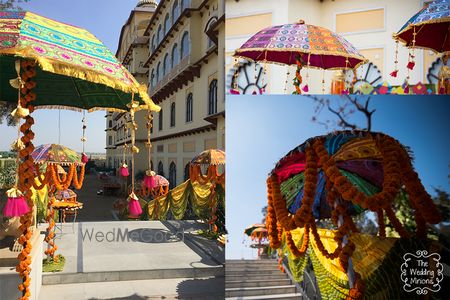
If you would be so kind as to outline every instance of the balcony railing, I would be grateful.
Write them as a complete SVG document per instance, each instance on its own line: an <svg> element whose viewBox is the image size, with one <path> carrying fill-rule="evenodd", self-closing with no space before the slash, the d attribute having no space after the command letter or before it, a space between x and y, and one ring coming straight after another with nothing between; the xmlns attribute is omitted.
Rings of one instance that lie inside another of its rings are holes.
<svg viewBox="0 0 450 300"><path fill-rule="evenodd" d="M189 66L190 62L190 54L181 59L181 60L175 67L171 69L169 73L164 76L161 80L159 80L153 89L149 88L150 94L151 95L155 94L158 91L174 78L176 76Z"/></svg>

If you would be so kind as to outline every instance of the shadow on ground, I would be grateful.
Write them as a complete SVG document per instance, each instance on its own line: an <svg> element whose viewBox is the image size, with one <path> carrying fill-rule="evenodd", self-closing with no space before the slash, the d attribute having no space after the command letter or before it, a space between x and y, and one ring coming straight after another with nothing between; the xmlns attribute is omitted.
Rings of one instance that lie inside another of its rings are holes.
<svg viewBox="0 0 450 300"><path fill-rule="evenodd" d="M206 299L225 299L225 277L218 277L220 278L196 279L186 280L179 283L177 287L177 291L178 295L177 299ZM200 294L199 291L203 291Z"/></svg>
<svg viewBox="0 0 450 300"><path fill-rule="evenodd" d="M135 229L128 232L128 239L134 242L149 243L172 243L181 241L183 238L182 236L176 233L173 233L170 231L162 229L141 228Z"/></svg>
<svg viewBox="0 0 450 300"><path fill-rule="evenodd" d="M159 297L151 297L141 296L137 294L135 294L128 296L124 297L112 298L90 298L87 300L146 300L153 299L151 300L162 299L168 299L168 298L163 296Z"/></svg>

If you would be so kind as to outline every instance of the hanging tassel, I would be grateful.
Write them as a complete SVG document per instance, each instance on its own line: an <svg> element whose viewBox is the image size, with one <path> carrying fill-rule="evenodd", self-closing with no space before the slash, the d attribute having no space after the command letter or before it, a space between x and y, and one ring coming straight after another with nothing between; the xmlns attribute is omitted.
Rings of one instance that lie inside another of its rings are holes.
<svg viewBox="0 0 450 300"><path fill-rule="evenodd" d="M88 156L83 152L81 158L82 163L86 164L89 160Z"/></svg>
<svg viewBox="0 0 450 300"><path fill-rule="evenodd" d="M138 215L142 214L142 209L140 205L139 200L133 191L129 196L128 199L128 207L129 215L135 217L140 216Z"/></svg>
<svg viewBox="0 0 450 300"><path fill-rule="evenodd" d="M404 93L407 94L409 94L409 84L407 83L404 89Z"/></svg>
<svg viewBox="0 0 450 300"><path fill-rule="evenodd" d="M27 117L30 113L29 109L24 108L19 104L16 109L15 108L11 114L14 118L23 118Z"/></svg>
<svg viewBox="0 0 450 300"><path fill-rule="evenodd" d="M120 168L120 175L123 177L127 177L129 176L129 172L128 167L124 162Z"/></svg>
<svg viewBox="0 0 450 300"><path fill-rule="evenodd" d="M25 149L25 145L20 138L16 140L11 144L11 149L17 152L21 151L21 150Z"/></svg>
<svg viewBox="0 0 450 300"><path fill-rule="evenodd" d="M151 170L147 170L145 174L144 181L144 186L148 188L148 189L152 189L156 187L157 184L156 179L156 174L155 172Z"/></svg>
<svg viewBox="0 0 450 300"><path fill-rule="evenodd" d="M230 94L233 95L239 95L240 94L239 90L235 89L230 89Z"/></svg>
<svg viewBox="0 0 450 300"><path fill-rule="evenodd" d="M390 75L390 76L394 77L397 77L398 71L399 70L395 70L391 72Z"/></svg>
<svg viewBox="0 0 450 300"><path fill-rule="evenodd" d="M407 67L408 69L413 70L415 65L415 62L412 60L408 62ZM413 57L412 58L413 60Z"/></svg>
<svg viewBox="0 0 450 300"><path fill-rule="evenodd" d="M3 210L3 216L8 218L15 217L20 217L30 212L30 208L27 203L24 196L20 190L15 187L13 187L6 192L8 199L7 197L7 202Z"/></svg>
<svg viewBox="0 0 450 300"><path fill-rule="evenodd" d="M396 40L395 57L394 65L394 69L390 74L390 76L395 77L397 77L398 71L398 48L399 42L400 41Z"/></svg>
<svg viewBox="0 0 450 300"><path fill-rule="evenodd" d="M140 149L136 146L134 144L131 149L131 150L134 154L138 154Z"/></svg>
<svg viewBox="0 0 450 300"><path fill-rule="evenodd" d="M309 87L307 83L305 86L303 86L302 90L305 92L309 92Z"/></svg>

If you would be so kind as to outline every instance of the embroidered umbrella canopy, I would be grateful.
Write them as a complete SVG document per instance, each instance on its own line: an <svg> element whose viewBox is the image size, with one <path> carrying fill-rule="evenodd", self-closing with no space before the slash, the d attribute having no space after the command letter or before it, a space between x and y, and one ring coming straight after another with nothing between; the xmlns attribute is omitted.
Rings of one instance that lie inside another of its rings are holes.
<svg viewBox="0 0 450 300"><path fill-rule="evenodd" d="M81 156L77 152L62 145L56 144L46 144L35 147L35 150L31 154L35 163L38 164L52 164L63 165L68 166L73 164L79 166L84 165L81 160Z"/></svg>
<svg viewBox="0 0 450 300"><path fill-rule="evenodd" d="M198 165L224 165L225 163L225 152L221 150L217 149L210 149L202 152L196 156L191 160L191 164Z"/></svg>
<svg viewBox="0 0 450 300"><path fill-rule="evenodd" d="M349 239L350 234L359 232L350 215L369 209L377 215L380 237L386 237L384 218L386 216L401 238L408 238L413 234L405 229L397 217L393 208L393 202L403 199L411 206L417 226L417 237L426 238L427 223L435 224L440 222L440 215L430 196L425 190L412 166L409 154L399 142L388 135L363 131L343 131L312 138L291 151L277 163L276 167L272 170L267 181L268 191L268 211L267 222L271 247L280 248L279 229L285 232L285 242L294 256L302 256L306 253L309 243L309 234L312 233L315 245L328 260L339 258L341 269L348 274L350 293L361 295L364 288L360 274L354 271L351 260L356 244ZM330 251L319 236L316 219L331 218L337 229L334 239L338 247ZM300 249L292 239L291 230L305 229Z"/></svg>
<svg viewBox="0 0 450 300"><path fill-rule="evenodd" d="M442 53L450 50L450 39L449 35L450 31L450 0L436 0L426 5L405 23L399 31L393 35L393 38L401 42L407 47L423 48L432 50L438 53Z"/></svg>
<svg viewBox="0 0 450 300"><path fill-rule="evenodd" d="M297 23L273 26L264 29L255 34L238 49L235 52L234 56L261 62L265 62L289 65L297 65L297 70L294 83L297 93L301 94L300 85L303 79L300 75L300 71L302 67L309 67L323 69L355 69L361 64L368 61L358 51L354 46L341 36L327 29L317 26L306 24L302 19ZM307 84L303 88L304 93L310 91Z"/></svg>
<svg viewBox="0 0 450 300"><path fill-rule="evenodd" d="M256 223L248 227L244 230L244 232L247 236L251 236L251 234L255 229L260 228L265 228L265 224Z"/></svg>
<svg viewBox="0 0 450 300"><path fill-rule="evenodd" d="M127 104L132 100L132 93L135 93L135 100L153 110L160 110L149 97L144 86L139 84L120 62L114 56L108 48L104 45L92 34L85 29L52 20L30 12L20 12L0 11L0 101L17 102L17 90L10 85L10 79L18 77L15 68L15 59L22 58L37 62L38 66L35 71L29 71L34 78L34 91L38 96L33 102L35 107L80 109L93 110L97 109L120 110L129 110Z"/></svg>
<svg viewBox="0 0 450 300"><path fill-rule="evenodd" d="M77 196L77 195L74 191L70 189L65 189L67 190L60 190L55 193L55 199L60 201L71 200L76 200Z"/></svg>

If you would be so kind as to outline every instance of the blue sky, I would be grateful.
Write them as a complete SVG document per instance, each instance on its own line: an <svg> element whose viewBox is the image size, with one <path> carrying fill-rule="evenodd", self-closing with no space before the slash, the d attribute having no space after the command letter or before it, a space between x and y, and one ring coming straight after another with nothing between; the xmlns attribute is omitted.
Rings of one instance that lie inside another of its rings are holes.
<svg viewBox="0 0 450 300"><path fill-rule="evenodd" d="M130 12L139 0L80 0L76 1L60 0L32 0L21 5L24 9L53 19L87 29L100 40L115 54L117 47L121 28L126 21ZM31 128L36 132L35 145L47 143L58 143L59 132L58 127L58 110L38 110L33 114L36 124ZM81 140L81 126L82 113L61 109L61 143L77 151L81 151L82 147ZM86 118L88 122L86 152L105 152L105 120L103 111L88 113ZM0 150L8 150L12 141L17 135L17 130L1 123L0 128L1 135L0 144Z"/></svg>
<svg viewBox="0 0 450 300"><path fill-rule="evenodd" d="M227 190L226 223L229 234L229 242L226 253L227 259L244 257L249 258L256 257L256 251L242 245L244 228L254 223L261 222L262 217L261 210L267 203L266 188L267 175L277 161L293 148L311 137L329 132L324 127L311 121L315 106L311 98L295 96L241 96L227 96L226 109L227 113L226 126L227 142L226 146L227 154ZM448 134L450 127L450 98L443 96L392 96L371 96L371 107L376 109L373 119L372 130L384 132L394 137L413 150L415 159L414 165L425 187L433 195L433 187L440 187L449 192L450 139ZM365 120L354 114L354 120L360 124ZM320 118L325 119L329 118L328 113L323 113Z"/></svg>

